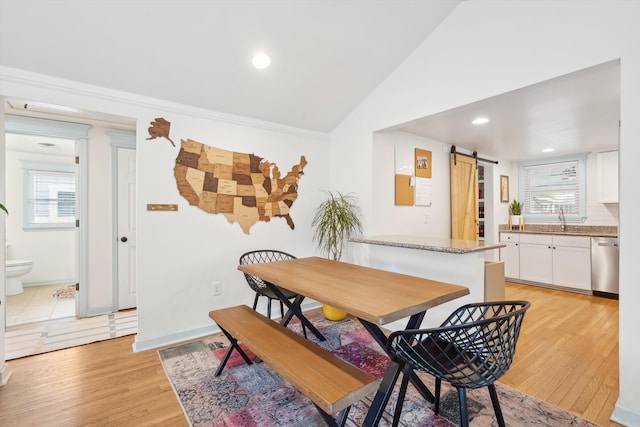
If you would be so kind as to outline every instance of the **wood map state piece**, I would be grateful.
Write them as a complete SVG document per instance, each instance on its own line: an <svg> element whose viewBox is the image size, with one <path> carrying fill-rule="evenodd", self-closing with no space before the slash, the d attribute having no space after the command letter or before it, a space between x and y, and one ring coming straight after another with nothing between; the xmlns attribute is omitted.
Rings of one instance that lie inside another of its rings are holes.
<svg viewBox="0 0 640 427"><path fill-rule="evenodd" d="M300 163L292 167L284 177L276 164L267 161L256 155L229 151L209 146L193 140L181 140L181 148L176 160L174 174L179 192L190 204L210 213L217 214L222 212L230 223L238 222L247 235L251 227L258 221L269 222L272 217L281 217L285 219L290 228L294 229L295 225L288 212L298 196L298 182L307 163L305 157L301 156Z"/></svg>

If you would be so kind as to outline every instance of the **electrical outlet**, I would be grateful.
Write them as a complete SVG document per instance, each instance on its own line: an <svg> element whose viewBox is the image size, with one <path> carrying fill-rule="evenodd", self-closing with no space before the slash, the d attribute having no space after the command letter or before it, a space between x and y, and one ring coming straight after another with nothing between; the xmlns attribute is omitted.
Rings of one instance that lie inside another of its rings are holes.
<svg viewBox="0 0 640 427"><path fill-rule="evenodd" d="M220 282L213 282L212 285L212 295L217 296L221 295L222 291L222 283Z"/></svg>

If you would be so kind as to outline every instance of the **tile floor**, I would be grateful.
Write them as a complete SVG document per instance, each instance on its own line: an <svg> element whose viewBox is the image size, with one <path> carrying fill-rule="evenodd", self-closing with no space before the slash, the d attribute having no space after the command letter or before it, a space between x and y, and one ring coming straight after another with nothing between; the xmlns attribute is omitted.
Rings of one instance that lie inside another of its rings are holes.
<svg viewBox="0 0 640 427"><path fill-rule="evenodd" d="M75 298L52 298L52 294L58 289L68 285L67 283L25 287L23 293L18 295L8 296L6 300L7 305L6 310L6 327L22 324L75 316L76 310L76 305Z"/></svg>

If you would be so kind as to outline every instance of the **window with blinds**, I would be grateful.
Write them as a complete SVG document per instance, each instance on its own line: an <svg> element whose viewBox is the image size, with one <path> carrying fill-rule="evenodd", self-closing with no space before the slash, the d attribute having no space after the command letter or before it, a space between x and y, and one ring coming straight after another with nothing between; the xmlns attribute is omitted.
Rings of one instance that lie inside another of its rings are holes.
<svg viewBox="0 0 640 427"><path fill-rule="evenodd" d="M520 187L520 201L524 203L523 214L528 221L557 221L562 207L566 221L584 221L586 212L586 199L585 154L576 157L556 159L534 162L525 162L520 164L520 173L519 177Z"/></svg>
<svg viewBox="0 0 640 427"><path fill-rule="evenodd" d="M24 164L25 187L24 228L66 228L75 226L76 210L76 192L75 173L66 165Z"/></svg>

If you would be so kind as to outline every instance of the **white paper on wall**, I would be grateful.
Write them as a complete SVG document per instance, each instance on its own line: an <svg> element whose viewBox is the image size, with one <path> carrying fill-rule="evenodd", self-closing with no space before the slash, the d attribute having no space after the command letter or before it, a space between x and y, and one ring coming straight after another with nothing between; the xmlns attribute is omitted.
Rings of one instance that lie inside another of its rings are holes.
<svg viewBox="0 0 640 427"><path fill-rule="evenodd" d="M433 190L432 183L432 179L425 178L415 177L415 206L424 206L431 207L432 194Z"/></svg>

